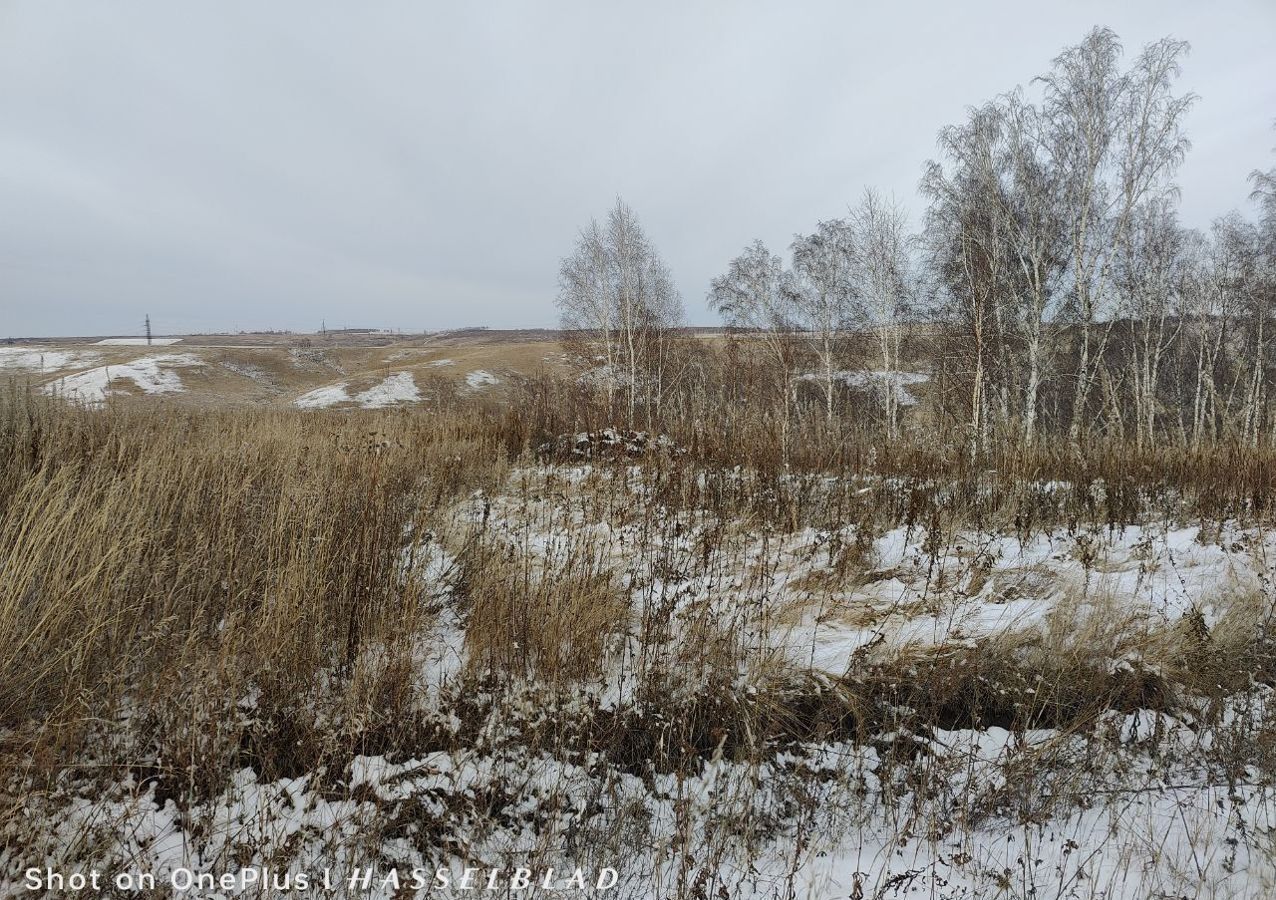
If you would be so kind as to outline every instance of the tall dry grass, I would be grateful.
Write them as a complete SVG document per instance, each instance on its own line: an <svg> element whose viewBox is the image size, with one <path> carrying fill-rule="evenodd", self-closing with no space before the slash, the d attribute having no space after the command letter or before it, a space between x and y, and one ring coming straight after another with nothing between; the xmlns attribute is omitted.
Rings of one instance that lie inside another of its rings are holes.
<svg viewBox="0 0 1276 900"><path fill-rule="evenodd" d="M401 555L412 533L429 529L431 513L474 487L496 485L504 468L558 433L599 426L606 412L568 385L533 383L525 400L506 409L467 408L424 415L357 413L333 415L264 411L196 411L123 403L95 412L37 398L11 385L0 405L0 723L47 722L49 734L70 736L125 695L167 690L204 668L242 684L274 685L280 696L294 696L328 667L348 673L369 643L392 644L421 623L420 581L404 577ZM1125 524L1163 513L1200 519L1266 516L1276 471L1268 453L1233 448L1135 453L1124 447L1097 447L1084 457L1059 446L1012 447L972 463L964 447L916 436L889 442L812 419L799 424L790 440L811 452L786 468L777 464L775 436L765 419L684 419L675 409L661 425L689 450L684 456L644 459L643 490L656 506L783 530L856 524L863 535L902 523L940 531L966 524L1021 532L1086 522ZM610 624L628 614L612 570L582 534L552 571L532 572L528 555L484 541L469 544L463 558L469 601L471 659L505 671L582 675L599 666ZM625 495L601 492L593 515L614 516ZM648 521L652 546L665 539L675 520ZM1038 491L1045 481L1065 482L1063 490Z"/></svg>
<svg viewBox="0 0 1276 900"><path fill-rule="evenodd" d="M803 419L788 437L797 451L783 462L773 422L726 411L672 409L656 424L687 452L592 458L576 482L526 476L512 486L510 472L535 469L536 450L562 433L611 425L607 411L566 385L541 382L510 408L469 407L409 413L188 410L133 402L87 411L10 388L0 401L0 776L9 783L48 781L90 762L130 774L184 808L219 791L237 768L251 767L264 779L341 770L356 753L399 758L478 742L494 720L527 746L594 754L630 774L693 773L714 757L751 762L812 741L871 742L892 735L881 751L916 799L943 795L946 772L917 749L935 729L1000 727L1086 732L1112 710L1199 708L1276 673L1271 606L1265 597L1238 597L1214 628L1158 627L1123 617L1119 602L1085 621L1052 620L1044 631L860 660L840 679L801 670L778 659L724 578L704 603L683 604L668 586L796 529L855 529L856 542L830 547L808 584L815 592L872 576L872 537L901 524L925 530L937 549L963 526L1015 532L1125 524L1153 519L1268 521L1275 468L1269 453L1229 448L1135 452L1115 444L1083 453L1051 445L1004 447L973 461L962 444L918 431L887 443L874 433ZM443 697L421 691L416 641L439 613L429 582L410 564L411 550L428 539L456 557L452 597L464 628L464 685ZM502 531L490 505L501 498L520 510L567 497L571 518L540 523L553 537L552 553L534 545L543 535ZM633 526L629 570L604 550L598 524ZM597 689L619 660L634 684L628 704L600 703ZM1247 739L1235 741L1233 770L1274 763ZM764 559L740 577L753 586L770 578ZM426 705L433 703L458 720L445 734ZM645 587L626 580L635 568L658 575ZM1122 655L1145 660L1138 668L1112 668ZM0 794L0 806L21 807L22 797Z"/></svg>
<svg viewBox="0 0 1276 900"><path fill-rule="evenodd" d="M215 729L225 707L251 690L261 693L260 706L304 717L297 698L313 697L321 673L335 673L334 695L367 673L355 672L364 648L393 645L422 626L421 582L405 575L401 554L413 530L428 527L430 511L454 495L496 478L506 454L480 417L316 416L262 412L192 412L132 405L85 411L11 390L0 401L0 726L35 743L23 748L52 769L76 758L92 725L129 709L183 711L208 719L195 731ZM208 771L223 771L252 740L225 734L214 741L227 755Z"/></svg>

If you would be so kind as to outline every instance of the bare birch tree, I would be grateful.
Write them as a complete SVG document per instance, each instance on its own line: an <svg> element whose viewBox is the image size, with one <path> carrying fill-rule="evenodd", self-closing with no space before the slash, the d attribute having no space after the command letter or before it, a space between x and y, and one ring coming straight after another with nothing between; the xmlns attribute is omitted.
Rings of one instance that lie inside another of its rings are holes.
<svg viewBox="0 0 1276 900"><path fill-rule="evenodd" d="M772 389L781 409L781 448L786 465L789 457L789 431L792 415L795 372L794 324L790 293L786 289L783 262L759 240L746 247L729 265L726 273L712 280L708 296L709 306L721 316L726 324L740 331L739 339L756 348L765 366L770 370Z"/></svg>
<svg viewBox="0 0 1276 900"><path fill-rule="evenodd" d="M834 396L840 370L839 360L845 333L852 320L855 294L854 267L856 250L853 229L847 221L838 219L819 223L813 234L797 237L791 246L792 264L786 283L796 324L807 338L818 361L818 378L824 396L826 420L832 421L834 412Z"/></svg>
<svg viewBox="0 0 1276 900"><path fill-rule="evenodd" d="M1268 366L1269 319L1276 306L1276 166L1264 172L1256 170L1249 176L1254 187L1250 197L1259 206L1259 217L1252 233L1251 262L1247 273L1245 298L1250 309L1254 333L1263 337L1256 344L1251 402L1253 410L1253 421L1251 443L1257 446L1260 425L1262 393L1265 389ZM1276 417L1273 417L1272 441L1276 443Z"/></svg>
<svg viewBox="0 0 1276 900"><path fill-rule="evenodd" d="M1192 232L1185 245L1181 264L1179 313L1183 331L1182 351L1188 378L1181 400L1185 419L1184 432L1192 447L1200 447L1218 437L1218 427L1224 413L1219 386L1220 365L1224 360L1224 344L1235 315L1235 293L1228 287L1234 275L1234 265L1224 241L1219 238L1223 222L1215 222L1211 240Z"/></svg>
<svg viewBox="0 0 1276 900"><path fill-rule="evenodd" d="M851 214L850 243L853 249L855 300L859 315L874 339L881 368L878 376L888 434L894 435L898 430L900 340L909 300L911 263L906 232L906 214L898 203L887 201L870 188Z"/></svg>
<svg viewBox="0 0 1276 900"><path fill-rule="evenodd" d="M1057 201L1057 176L1043 156L1039 111L1016 93L1007 96L998 107L1000 149L988 157L997 170L987 175L992 197L1004 226L1009 254L1014 264L1013 288L1007 305L1023 356L1024 381L1019 409L1021 435L1030 444L1036 437L1040 389L1050 361L1045 342L1047 327L1051 322L1066 264L1066 243L1063 226L1064 217ZM1017 360L1009 360L1007 365L1017 365Z"/></svg>
<svg viewBox="0 0 1276 900"><path fill-rule="evenodd" d="M601 362L603 366L601 382L605 388L610 406L619 383L619 358L616 338L618 317L608 273L610 268L605 232L595 219L580 232L574 252L562 260L560 267L558 304L561 325L569 338L579 345L577 349L589 358L588 363Z"/></svg>
<svg viewBox="0 0 1276 900"><path fill-rule="evenodd" d="M929 161L921 185L922 193L930 199L927 215L926 240L929 261L936 283L942 287L941 316L958 341L941 362L960 367L959 375L969 384L969 438L972 455L982 449L988 437L988 386L990 365L998 353L997 322L1002 318L998 311L1010 272L1011 256L1007 248L1004 218L994 197L998 189L995 158L1002 125L999 110L992 105L972 111L968 122L942 130L939 145L952 166L949 171L939 162Z"/></svg>
<svg viewBox="0 0 1276 900"><path fill-rule="evenodd" d="M1037 80L1045 87L1041 111L1044 142L1052 168L1058 175L1058 203L1065 217L1071 264L1072 314L1079 328L1080 344L1075 373L1070 439L1078 441L1087 419L1087 404L1113 319L1111 279L1117 254L1130 240L1136 210L1149 198L1167 189L1190 144L1181 129L1182 118L1196 98L1192 94L1175 95L1172 88L1189 45L1167 38L1146 46L1127 73L1120 70L1122 47L1116 35L1108 29L1094 29L1081 43L1062 52L1049 73Z"/></svg>
<svg viewBox="0 0 1276 900"><path fill-rule="evenodd" d="M1121 314L1129 319L1131 332L1128 357L1130 390L1133 399L1136 443L1140 448L1151 447L1155 439L1157 413L1161 404L1160 394L1163 364L1178 336L1184 320L1182 298L1185 235L1178 225L1174 209L1163 196L1146 204L1133 215L1129 237L1114 262L1114 280L1119 298Z"/></svg>
<svg viewBox="0 0 1276 900"><path fill-rule="evenodd" d="M646 236L633 210L619 198L602 226L595 221L582 231L573 253L562 261L558 303L564 328L582 331L602 350L598 355L606 362L610 398L617 384L624 386L628 422L632 425L642 405L650 418L662 398L669 331L681 323L683 305L667 268Z"/></svg>
<svg viewBox="0 0 1276 900"><path fill-rule="evenodd" d="M1230 268L1223 290L1231 297L1237 311L1240 351L1233 382L1228 392L1227 409L1235 409L1232 426L1240 440L1248 446L1259 446L1268 417L1266 409L1268 398L1267 374L1270 366L1272 335L1271 319L1276 300L1276 278L1272 274L1271 253L1261 226L1236 216L1222 220L1219 238Z"/></svg>

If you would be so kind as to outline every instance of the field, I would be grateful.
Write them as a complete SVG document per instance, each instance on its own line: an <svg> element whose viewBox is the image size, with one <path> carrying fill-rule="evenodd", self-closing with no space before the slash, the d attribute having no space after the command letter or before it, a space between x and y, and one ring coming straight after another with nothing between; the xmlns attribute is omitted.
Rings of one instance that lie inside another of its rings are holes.
<svg viewBox="0 0 1276 900"><path fill-rule="evenodd" d="M166 399L195 406L342 407L380 408L411 405L443 395L481 393L505 397L509 379L563 370L563 355L553 336L545 332L494 332L476 331L407 336L372 332L339 332L302 336L278 334L194 335L162 339L165 345L148 347L138 338L129 343L102 343L100 339L22 341L0 346L0 372L33 384L47 393L99 403L108 396L165 395Z"/></svg>
<svg viewBox="0 0 1276 900"><path fill-rule="evenodd" d="M312 896L410 897L412 872L443 873L457 896L467 866L511 896L1245 898L1276 893L1276 725L1272 506L1276 460L1266 448L1004 445L977 457L907 427L890 442L804 417L780 440L766 422L669 411L652 431L628 431L565 374L565 349L546 337L458 336L393 340L388 346L265 340L251 348L193 338L162 348L74 343L46 347L43 370L9 347L0 419L0 883L22 896L27 870L232 874L226 895L279 896L307 875ZM522 866L561 890L520 891L511 879ZM926 384L918 379L908 417L927 415ZM618 883L600 891L597 874L611 868ZM343 880L371 867L368 885Z"/></svg>
<svg viewBox="0 0 1276 900"><path fill-rule="evenodd" d="M0 4L0 209L3 332L0 336L0 897L409 900L480 897L614 900L1252 900L1276 898L1276 169L1270 157L1276 3L1112 5L1112 25L1091 22L1095 4L902 6L832 3L746 5L200 4L48 4Z"/></svg>

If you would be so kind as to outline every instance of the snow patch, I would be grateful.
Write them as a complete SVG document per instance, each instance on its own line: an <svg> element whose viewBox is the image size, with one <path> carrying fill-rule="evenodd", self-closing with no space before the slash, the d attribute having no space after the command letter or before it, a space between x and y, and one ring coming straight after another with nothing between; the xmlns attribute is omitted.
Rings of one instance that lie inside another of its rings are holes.
<svg viewBox="0 0 1276 900"><path fill-rule="evenodd" d="M74 351L23 347L2 347L0 351L0 369L18 369L47 372L93 365L100 361L100 355L95 353L83 353Z"/></svg>
<svg viewBox="0 0 1276 900"><path fill-rule="evenodd" d="M501 381L496 376L484 370L476 370L466 374L466 382L469 387L473 389L480 389L486 386L497 384Z"/></svg>
<svg viewBox="0 0 1276 900"><path fill-rule="evenodd" d="M100 406L111 392L111 382L120 379L129 379L145 394L183 393L185 388L175 368L204 366L203 360L191 354L164 354L156 356L142 357L127 363L103 366L60 378L44 387L46 393L88 406Z"/></svg>
<svg viewBox="0 0 1276 900"><path fill-rule="evenodd" d="M336 384L317 388L298 397L294 402L295 406L305 409L326 408L342 403L349 402L351 398L347 391L347 382L341 382Z"/></svg>
<svg viewBox="0 0 1276 900"><path fill-rule="evenodd" d="M580 374L577 380L579 384L602 388L618 388L628 384L628 376L614 366L604 363Z"/></svg>
<svg viewBox="0 0 1276 900"><path fill-rule="evenodd" d="M833 380L850 388L860 390L871 389L878 392L889 390L900 407L916 405L918 401L917 397L907 390L909 386L929 381L929 376L921 373L869 371L842 371L832 372ZM826 376L822 373L805 373L797 377L803 381L822 381Z"/></svg>
<svg viewBox="0 0 1276 900"><path fill-rule="evenodd" d="M350 395L348 382L340 382L315 389L300 396L294 402L295 406L305 409L320 409L353 402L366 409L379 409L402 403L412 403L420 400L420 393L411 374L405 371L390 375L381 382L366 390Z"/></svg>
<svg viewBox="0 0 1276 900"><path fill-rule="evenodd" d="M420 400L420 393L410 372L403 371L389 376L380 383L358 394L354 398L363 408L370 409L382 408L402 403L412 403Z"/></svg>

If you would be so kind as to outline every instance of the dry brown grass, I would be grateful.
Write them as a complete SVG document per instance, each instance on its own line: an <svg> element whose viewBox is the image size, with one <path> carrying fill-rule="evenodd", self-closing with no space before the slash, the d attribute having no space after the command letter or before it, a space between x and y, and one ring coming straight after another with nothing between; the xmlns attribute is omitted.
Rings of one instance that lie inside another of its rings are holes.
<svg viewBox="0 0 1276 900"><path fill-rule="evenodd" d="M42 758L69 761L91 722L110 718L124 701L156 709L201 709L200 692L221 693L220 713L251 684L286 704L313 692L319 672L334 671L354 680L363 648L389 645L422 625L421 584L404 574L400 554L413 529L427 527L431 508L498 476L505 451L475 416L425 419L366 415L327 417L272 413L189 412L133 405L88 412L10 392L0 407L0 636L0 722L20 734L38 733Z"/></svg>
<svg viewBox="0 0 1276 900"><path fill-rule="evenodd" d="M216 658L219 667L258 673L278 671L302 684L324 666L350 667L368 641L388 640L420 621L419 590L399 570L407 530L429 528L429 513L475 485L494 485L502 468L555 428L571 429L563 417L587 407L549 402L563 392L545 383L514 409L468 407L432 415L190 411L123 403L95 413L33 398L11 387L0 412L0 637L0 720L12 723L34 718L73 721L96 703ZM1224 502L1262 513L1272 478L1263 453L1219 449L1213 456L1171 449L1151 458L1105 450L1078 460L1052 448L1012 450L974 470L960 453L905 444L869 453L865 442L836 442L842 464L857 460L874 481L779 472L768 466L722 471L712 465L729 448L705 443L711 431L700 428L686 457L653 459L641 477L654 500L673 510L690 510L749 527L788 529L857 523L856 539L807 576L806 589L818 594L873 578L871 536L890 523L925 524L936 534L962 523L1004 523L1024 533L1062 523L1134 521L1167 489L1180 510L1204 517ZM598 669L609 636L623 632L630 613L608 562L583 538L547 571L517 550L478 539L464 553L473 665L574 678ZM766 458L765 423L740 423L732 460ZM1031 486L1046 477L1070 479L1073 487L1044 501ZM622 515L625 499L601 490L597 514ZM1100 500L1088 488L1099 478L1106 487Z"/></svg>
<svg viewBox="0 0 1276 900"><path fill-rule="evenodd" d="M0 771L7 784L51 784L92 756L187 809L222 789L233 772L248 766L264 780L308 774L335 780L357 753L400 759L476 744L493 721L526 746L600 757L624 773L692 776L713 758L754 764L810 742L882 742L883 755L922 804L950 773L925 761L924 737L938 729L1052 727L1067 736L1092 731L1107 712L1146 709L1218 716L1223 698L1273 677L1272 610L1267 596L1237 595L1213 628L1191 616L1165 627L1127 615L1117 597L1087 597L1089 614L1056 614L1042 629L981 639L973 644L864 653L840 679L786 663L748 624L797 620L799 610L746 610L724 582L706 602L675 603L676 585L759 539L778 542L798 528L855 529L853 540L829 546L795 591L831 598L881 579L872 539L901 524L925 529L931 553L946 552L962 526L1025 534L1141 520L1152 514L1208 521L1217 513L1263 521L1272 484L1266 453L1224 449L1142 455L1105 447L1079 458L1055 447L1012 448L974 464L961 448L916 438L885 447L869 433L833 432L815 421L799 431L809 451L785 470L766 420L689 419L674 411L662 425L688 453L595 462L577 484L552 468L511 487L513 467L532 469L535 447L555 434L607 424L603 412L560 383L541 382L513 407L452 404L430 414L191 409L123 402L90 412L11 389L0 398ZM465 666L451 690L429 695L418 683L417 640L440 611L404 554L427 537L456 555L455 605L464 627ZM552 554L533 552L532 539L489 522L488 501L501 493L518 508L570 494L575 518L558 529ZM635 530L630 553L667 585L638 604L626 570L589 528L598 521ZM617 658L634 667L631 703L607 706L580 696L613 672ZM1230 745L1235 770L1271 765L1270 736L1247 734ZM832 604L827 615L867 626L878 612ZM763 559L733 572L751 589L771 578ZM0 793L0 816L21 806L22 797ZM1046 496L1035 485L1053 478L1071 485ZM977 554L962 558L978 588Z"/></svg>
<svg viewBox="0 0 1276 900"><path fill-rule="evenodd" d="M600 674L614 635L627 633L631 612L625 596L603 558L590 547L575 547L547 566L536 562L512 547L473 546L462 558L462 602L469 611L465 636L468 663L475 674L516 674L522 677L541 678L553 685L569 684Z"/></svg>
<svg viewBox="0 0 1276 900"><path fill-rule="evenodd" d="M197 408L292 407L296 399L311 390L344 382L352 396L399 372L410 372L422 396L419 403L406 406L433 410L449 407L457 397L507 401L517 394L520 381L546 374L563 375L566 370L561 344L553 340L500 340L478 337L384 338L385 346L362 346L337 339L267 336L223 342L213 335L163 347L120 346L50 341L27 345L46 350L70 349L92 356L92 363L53 372L33 370L5 370L5 374L40 388L57 384L59 379L96 366L119 367L146 356L175 354L194 357L200 364L176 368L184 390L163 395L164 404ZM129 378L115 377L109 388L119 398L150 399ZM499 381L475 390L466 385L466 375L479 369L495 375Z"/></svg>

